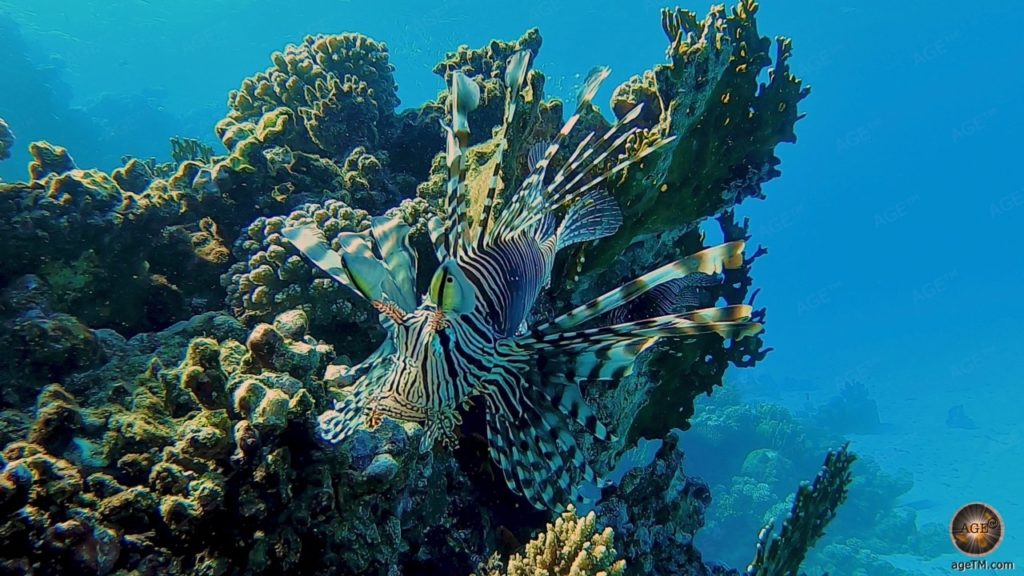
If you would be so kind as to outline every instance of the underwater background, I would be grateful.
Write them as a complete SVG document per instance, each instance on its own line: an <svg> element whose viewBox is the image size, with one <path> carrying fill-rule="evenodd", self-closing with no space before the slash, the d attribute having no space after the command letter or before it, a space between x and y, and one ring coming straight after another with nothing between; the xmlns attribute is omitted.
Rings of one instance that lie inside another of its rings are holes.
<svg viewBox="0 0 1024 576"><path fill-rule="evenodd" d="M764 1L756 14L759 34L792 38L791 70L813 91L801 102L796 141L775 147L782 176L763 183L765 199L747 198L736 211L750 220L748 254L759 244L768 249L753 269L756 306L767 308L764 344L773 350L751 368L729 367L722 387L697 399L689 429L679 435L686 475L703 479L712 496L693 542L703 557L742 570L750 560L759 527L789 510L797 483L815 476L826 452L847 442L858 456L848 499L803 566L807 574L948 574L954 562L966 560L951 544L948 525L959 507L978 500L996 508L1005 522L1005 539L990 559L1024 563L1024 445L1019 298L1024 287L1024 264L1016 232L1024 215L1024 185L1019 177L1024 86L1015 34L1024 16L1024 6L1016 2L804 2ZM431 70L458 46L482 47L495 39L514 41L535 26L544 38L535 66L545 74L544 95L572 101L592 66L609 65L611 87L666 60L659 2L362 2L310 0L293 9L273 2L0 0L0 113L17 139L0 166L0 182L28 181L29 143L44 140L67 149L78 168L113 172L125 156L171 162L170 137L195 138L220 156L226 149L213 128L227 114L226 95L270 63L270 54L311 35L359 32L387 45L402 109L418 107L446 88L445 78ZM118 329L118 302L93 325L87 297L70 304L89 328ZM208 328L182 335L246 340L246 329ZM43 368L41 378L83 389L75 374ZM165 329L170 323L146 320L125 329L124 337ZM613 114L607 87L595 100L609 119ZM366 202L371 215L398 204L387 199ZM369 573L390 573L368 561L345 560ZM433 573L419 560L406 566L406 574ZM399 182L395 198L407 197L412 184ZM370 350L335 350L354 360ZM703 17L708 4L683 5ZM723 235L714 225L703 224L710 238ZM168 368L182 361L181 356L162 359ZM42 355L31 361L62 363ZM173 268L175 253L160 265ZM6 397L4 409L20 404Z"/></svg>

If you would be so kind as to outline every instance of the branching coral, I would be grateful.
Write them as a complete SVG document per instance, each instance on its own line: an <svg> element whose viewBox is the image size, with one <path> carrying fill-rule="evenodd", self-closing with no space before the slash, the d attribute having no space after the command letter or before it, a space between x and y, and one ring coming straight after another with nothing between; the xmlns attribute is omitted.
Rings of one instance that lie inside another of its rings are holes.
<svg viewBox="0 0 1024 576"><path fill-rule="evenodd" d="M774 523L767 524L759 534L756 554L746 571L746 576L785 576L797 573L808 551L824 533L825 528L835 516L838 508L846 499L848 488L852 478L850 469L856 457L845 445L839 449L829 452L822 468L812 484L804 484L798 489L795 502L778 535L773 534Z"/></svg>
<svg viewBox="0 0 1024 576"><path fill-rule="evenodd" d="M752 0L741 0L729 13L724 6L714 7L703 21L692 12L678 9L663 11L663 26L670 43L668 50L669 63L660 65L620 87L613 98L613 108L620 117L641 102L645 105L644 116L652 125L647 134L641 134L633 144L638 151L657 135L672 134L677 139L660 151L616 188L620 202L625 208L624 226L615 236L590 252L584 272L598 271L639 236L694 226L702 219L720 213L750 196L759 197L762 182L779 175L774 149L780 142L795 142L794 125L800 116L796 106L810 92L789 70L788 60L792 47L789 39L777 39L775 61L767 84L758 86L758 75L772 63L769 40L758 34L755 18L759 5Z"/></svg>
<svg viewBox="0 0 1024 576"><path fill-rule="evenodd" d="M632 573L653 576L666 576L680 574L708 574L700 555L693 543L694 537L704 524L705 512L711 501L711 494L707 485L697 478L688 477L683 470L684 454L679 448L678 434L670 433L665 438L650 464L630 471L610 496L602 499L596 509L599 521L615 530L618 546Z"/></svg>
<svg viewBox="0 0 1024 576"><path fill-rule="evenodd" d="M608 527L598 534L596 515L592 512L583 517L578 517L574 508L571 504L554 522L548 524L546 530L528 543L522 553L513 554L504 568L496 557L492 557L482 573L487 576L622 576L626 565L623 560L618 560L614 544L614 532Z"/></svg>

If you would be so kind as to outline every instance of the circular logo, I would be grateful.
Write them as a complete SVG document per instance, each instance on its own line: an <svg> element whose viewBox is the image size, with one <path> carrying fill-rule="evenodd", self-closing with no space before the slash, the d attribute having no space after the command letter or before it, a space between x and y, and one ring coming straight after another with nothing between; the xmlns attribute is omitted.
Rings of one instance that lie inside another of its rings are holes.
<svg viewBox="0 0 1024 576"><path fill-rule="evenodd" d="M952 540L955 546L963 553L972 556L984 556L994 551L1001 544L1004 534L1002 518L994 508L982 503L971 503L960 508L956 513L951 523L950 530Z"/></svg>

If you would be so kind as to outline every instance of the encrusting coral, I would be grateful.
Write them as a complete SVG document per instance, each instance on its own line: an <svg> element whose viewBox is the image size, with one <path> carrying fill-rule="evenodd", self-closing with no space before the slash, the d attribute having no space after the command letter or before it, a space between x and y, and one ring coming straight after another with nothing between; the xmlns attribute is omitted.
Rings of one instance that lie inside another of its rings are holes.
<svg viewBox="0 0 1024 576"><path fill-rule="evenodd" d="M504 567L495 555L481 571L482 576L623 576L626 565L625 561L617 558L614 543L614 533L610 527L598 533L596 516L593 511L582 517L577 516L575 508L571 505L534 539L527 543L524 551L512 555Z"/></svg>
<svg viewBox="0 0 1024 576"><path fill-rule="evenodd" d="M340 451L320 451L311 435L311 416L330 394L316 377L333 355L331 348L308 337L305 314L297 310L280 315L273 324L258 324L243 342L196 337L189 342L180 363L168 369L155 359L135 378L77 397L56 383L43 389L26 439L7 445L0 460L0 531L6 543L0 551L0 573L32 568L39 573L109 574L115 567L128 573L193 574L244 570L250 573L280 573L297 567L315 574L327 569L359 574L376 573L395 563L414 546L424 552L434 545L423 539L451 530L446 513L467 513L475 498L447 484L456 481L454 463L417 450L420 427L387 420L374 432L363 431ZM473 545L461 552L482 556L484 517L478 515L478 524L466 536Z"/></svg>

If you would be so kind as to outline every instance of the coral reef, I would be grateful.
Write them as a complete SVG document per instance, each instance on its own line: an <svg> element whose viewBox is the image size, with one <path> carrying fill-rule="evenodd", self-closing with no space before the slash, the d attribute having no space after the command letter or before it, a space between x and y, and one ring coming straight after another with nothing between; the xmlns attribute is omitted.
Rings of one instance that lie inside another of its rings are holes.
<svg viewBox="0 0 1024 576"><path fill-rule="evenodd" d="M638 237L696 225L702 219L719 213L749 197L761 197L761 184L779 175L774 149L780 142L795 142L794 125L799 118L798 104L810 92L789 70L788 60L792 47L789 39L777 38L774 63L769 51L772 42L758 34L755 17L760 5L752 0L742 0L730 11L723 5L713 7L705 19L700 21L695 13L679 9L662 11L662 24L670 43L667 54L670 61L626 82L613 96L613 109L620 117L642 102L646 119L658 122L633 142L638 150L664 133L678 136L674 142L660 150L615 188L621 204L626 207L623 229L589 253L584 272L598 271ZM757 80L762 71L772 64L768 84L759 85Z"/></svg>
<svg viewBox="0 0 1024 576"><path fill-rule="evenodd" d="M705 511L711 502L711 493L707 485L697 478L689 477L683 471L684 453L678 448L678 434L672 433L667 436L650 464L631 471L625 476L611 495L602 499L596 509L600 521L614 530L619 548L631 573L655 576L683 574L709 574L714 569L703 563L701 555L693 543L694 536L704 525Z"/></svg>
<svg viewBox="0 0 1024 576"><path fill-rule="evenodd" d="M481 572L485 576L533 576L541 574L553 576L623 576L626 562L617 559L613 538L614 534L612 528L606 528L598 534L596 516L593 511L581 518L576 515L575 508L571 505L554 522L548 524L546 530L528 543L523 553L513 554L503 568L497 557L493 557Z"/></svg>
<svg viewBox="0 0 1024 576"><path fill-rule="evenodd" d="M357 574L386 573L401 562L416 565L416 553L443 566L442 554L428 554L430 548L456 546L452 566L465 566L484 555L486 515L456 531L450 523L473 507L474 496L459 487L453 460L417 450L420 427L386 420L374 432L362 431L341 450L320 450L311 433L311 416L330 394L317 377L333 354L331 348L306 335L307 320L301 311L290 312L252 330L244 342L195 336L188 342L182 361L168 369L156 358L134 377L76 396L57 383L43 388L27 436L4 447L0 488L0 531L6 543L0 552L2 571L34 569L37 573L109 574L114 570L167 574L223 573L236 570L251 573L280 573L295 569L317 573L328 570ZM150 336L172 347L180 330Z"/></svg>
<svg viewBox="0 0 1024 576"><path fill-rule="evenodd" d="M387 211L409 225L425 279L436 265L426 223L442 207L446 148L438 123L448 117L449 91L417 108L401 111L387 46L356 33L312 37L272 55L270 68L245 80L229 97L229 113L215 128L226 153L191 138L172 139L169 162L129 157L113 172L80 169L67 149L44 142L31 143L28 181L0 184L0 345L8 349L0 368L0 573L91 574L467 573L497 550L512 552L549 519L510 492L489 459L480 410L467 411L458 450L419 451L423 429L386 418L373 430L361 428L338 449L327 450L315 439L315 415L348 396L345 368L364 359L380 341L376 311L306 263L280 233L286 225L315 221L335 250L341 233L366 230L372 216ZM627 154L638 155L659 136L677 139L607 183L626 215L624 228L613 238L579 247L555 262L558 276L572 279L539 303L540 315L582 302L655 266L706 247L697 225L715 216L726 240L750 240L749 222L737 222L730 210L778 174L774 146L792 141L798 103L808 92L788 70L789 40L779 39L768 83L758 87L757 76L772 63L769 40L757 35L755 2L743 0L731 12L715 7L703 22L684 10L664 12L669 61L617 88L612 105L618 119L645 104ZM704 562L693 543L710 501L708 484L682 473L682 453L669 429L688 427L695 397L720 385L727 366L752 366L768 353L760 336L728 344L715 334L687 343L662 342L642 358L638 370L617 388L586 381L582 393L619 439L607 445L579 442L603 474L641 437L667 438L651 462L631 472L583 519L566 514L505 565L495 556L483 570L495 573L622 573L624 569L640 574L727 574L727 569ZM467 154L469 180L492 175L507 93L506 61L518 49L538 54L542 37L532 29L516 41L455 50L433 70L447 81L459 70L482 91ZM754 479L721 492L728 507L766 503L802 466L788 448L807 443L783 416L765 411L741 416L767 445L750 446L747 467L727 475ZM526 79L500 168L510 182L524 175L530 146L553 139L563 121L563 103L544 99L544 75L533 69ZM751 266L764 251L756 250L706 295L730 305L753 303ZM595 108L587 108L562 149L573 151L589 130L600 134L610 125ZM854 542L828 543L821 565L847 559ZM0 160L10 150L13 137L0 120ZM471 224L480 218L483 199L468 198ZM872 489L879 499L896 498L883 478ZM913 526L913 514L903 514L892 525Z"/></svg>
<svg viewBox="0 0 1024 576"><path fill-rule="evenodd" d="M273 66L264 72L245 80L239 89L231 92L228 103L230 110L228 115L217 127L217 132L228 147L239 140L238 133L250 133L266 114L286 110L290 126L279 135L281 144L296 150L319 153L325 157L342 158L359 145L375 146L389 134L395 109L400 103L386 45L359 34L328 35L307 36L301 44L288 46L284 51L272 54Z"/></svg>
<svg viewBox="0 0 1024 576"><path fill-rule="evenodd" d="M807 472L821 467L815 455L840 442L843 424L839 421L837 430L832 427L819 427L815 411L809 412L807 421L799 419L783 406L751 402L739 395L734 388L727 386L700 405L691 429L683 435L682 442L691 463L689 472L706 480L715 496L699 541L705 554L734 565L746 562L750 558L734 546L735 534L754 533L765 523L784 514L792 505L791 487ZM860 457L857 464L857 473L849 487L850 499L843 507L843 512L830 525L830 532L808 556L803 566L810 573L835 573L868 574L899 572L884 556L896 553L931 558L942 553L941 545L946 539L933 537L945 528L937 524L919 524L916 511L901 501L914 484L905 472L887 472L868 457ZM712 459L717 463L713 468L702 464Z"/></svg>
<svg viewBox="0 0 1024 576"><path fill-rule="evenodd" d="M283 228L305 222L316 222L334 249L338 249L338 235L345 232L360 232L370 227L369 214L363 210L353 209L341 201L328 200L323 204L306 204L285 217L257 218L235 245L235 262L221 280L226 284L228 302L235 314L244 321L267 321L283 311L296 307L303 309L316 333L332 336L331 340L347 355L356 357L364 356L373 350L374 339L368 337L379 332L375 311L324 273L309 266L294 247L281 234Z"/></svg>

